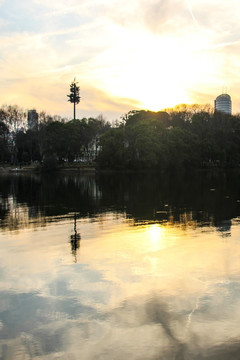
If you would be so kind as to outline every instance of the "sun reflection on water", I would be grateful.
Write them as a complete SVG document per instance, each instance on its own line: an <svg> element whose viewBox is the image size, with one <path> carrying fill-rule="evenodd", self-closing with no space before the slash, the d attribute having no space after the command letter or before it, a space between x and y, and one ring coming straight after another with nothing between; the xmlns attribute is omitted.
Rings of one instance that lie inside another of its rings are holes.
<svg viewBox="0 0 240 360"><path fill-rule="evenodd" d="M145 228L146 236L147 234L148 248L152 251L157 251L165 247L165 240L164 235L165 237L165 231L164 227L159 225L160 224L150 224L152 225L147 225Z"/></svg>

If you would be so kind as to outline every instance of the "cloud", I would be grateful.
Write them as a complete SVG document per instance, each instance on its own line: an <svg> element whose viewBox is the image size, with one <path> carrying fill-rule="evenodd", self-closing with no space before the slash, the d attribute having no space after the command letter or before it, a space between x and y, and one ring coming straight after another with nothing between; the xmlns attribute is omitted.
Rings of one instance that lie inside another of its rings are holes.
<svg viewBox="0 0 240 360"><path fill-rule="evenodd" d="M144 29L157 35L169 33L178 30L178 33L181 33L183 29L183 25L192 28L192 22L187 8L185 4L179 0L154 0L146 1L146 0L127 2L123 2L116 0L108 10L108 16L117 24L125 28L129 28ZM114 11L117 7L118 11Z"/></svg>

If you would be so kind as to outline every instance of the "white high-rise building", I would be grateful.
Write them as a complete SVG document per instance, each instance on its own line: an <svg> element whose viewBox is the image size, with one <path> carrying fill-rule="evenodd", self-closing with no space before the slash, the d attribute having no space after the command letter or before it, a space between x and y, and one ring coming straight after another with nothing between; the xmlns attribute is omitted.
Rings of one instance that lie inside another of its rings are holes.
<svg viewBox="0 0 240 360"><path fill-rule="evenodd" d="M222 94L218 96L214 102L214 107L216 112L217 111L228 114L232 115L232 104L231 97L227 94Z"/></svg>

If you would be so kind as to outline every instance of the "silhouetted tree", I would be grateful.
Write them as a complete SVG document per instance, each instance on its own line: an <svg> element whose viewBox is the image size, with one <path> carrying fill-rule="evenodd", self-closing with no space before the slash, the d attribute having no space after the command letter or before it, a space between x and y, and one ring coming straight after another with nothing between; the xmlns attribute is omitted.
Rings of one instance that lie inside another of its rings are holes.
<svg viewBox="0 0 240 360"><path fill-rule="evenodd" d="M26 112L18 106L16 105L4 105L0 110L0 117L3 122L8 126L10 131L11 131L15 134L22 128L24 128L26 123Z"/></svg>
<svg viewBox="0 0 240 360"><path fill-rule="evenodd" d="M106 168L119 169L123 169L125 166L125 159L126 149L124 145L124 131L121 127L117 129L111 129L109 130L101 136L100 141L101 151L99 155L98 161L101 166Z"/></svg>
<svg viewBox="0 0 240 360"><path fill-rule="evenodd" d="M7 126L4 122L0 120L0 160L1 162L10 160L9 159L10 155L8 147L8 138L9 130Z"/></svg>
<svg viewBox="0 0 240 360"><path fill-rule="evenodd" d="M79 94L80 90L79 86L76 85L78 84L75 79L74 80L70 86L70 94L68 95L69 99L68 101L74 104L74 121L76 118L76 103L77 105L80 101L80 97Z"/></svg>
<svg viewBox="0 0 240 360"><path fill-rule="evenodd" d="M66 156L67 152L67 141L65 128L65 124L61 123L62 122L54 121L56 122L51 122L46 125L45 133L44 150L44 155L47 156L53 155L57 157L60 161Z"/></svg>

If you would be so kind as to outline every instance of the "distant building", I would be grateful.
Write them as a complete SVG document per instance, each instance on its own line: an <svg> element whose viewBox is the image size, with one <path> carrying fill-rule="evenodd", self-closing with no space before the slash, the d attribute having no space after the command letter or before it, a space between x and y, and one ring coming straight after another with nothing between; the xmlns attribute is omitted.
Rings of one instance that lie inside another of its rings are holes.
<svg viewBox="0 0 240 360"><path fill-rule="evenodd" d="M29 110L28 113L28 119L27 117L28 123L28 129L32 130L37 129L38 125L38 112L37 114L36 110Z"/></svg>
<svg viewBox="0 0 240 360"><path fill-rule="evenodd" d="M222 94L218 96L214 102L214 107L215 111L217 111L228 114L232 115L232 104L231 97L227 94Z"/></svg>

